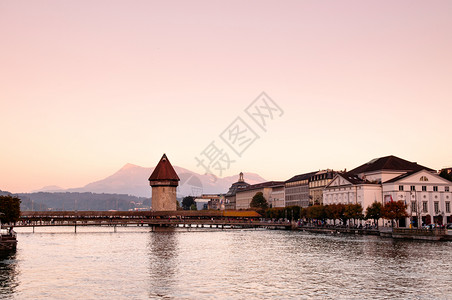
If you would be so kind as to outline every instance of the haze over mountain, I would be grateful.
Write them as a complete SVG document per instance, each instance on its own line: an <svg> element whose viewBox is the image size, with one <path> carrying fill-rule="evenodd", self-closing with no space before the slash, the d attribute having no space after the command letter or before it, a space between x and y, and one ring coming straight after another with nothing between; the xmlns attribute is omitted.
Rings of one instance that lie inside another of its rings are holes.
<svg viewBox="0 0 452 300"><path fill-rule="evenodd" d="M84 192L101 193L124 194L133 195L139 197L151 197L151 190L148 179L154 168L148 168L126 163L120 170L104 179L87 184L83 187L63 190L56 186L51 186L38 190L49 192ZM196 196L205 193L226 193L231 185L238 180L238 175L230 176L222 178L215 178L211 175L202 175L181 167L173 166L181 180L177 190L177 197L181 198L188 195ZM254 184L267 181L256 173L244 173L244 178L247 183Z"/></svg>

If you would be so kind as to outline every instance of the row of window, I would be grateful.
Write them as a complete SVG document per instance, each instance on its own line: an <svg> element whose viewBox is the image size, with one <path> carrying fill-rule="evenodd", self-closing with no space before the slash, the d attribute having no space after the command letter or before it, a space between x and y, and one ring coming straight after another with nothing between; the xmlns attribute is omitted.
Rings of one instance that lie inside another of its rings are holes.
<svg viewBox="0 0 452 300"><path fill-rule="evenodd" d="M422 212L424 213L428 213L428 203L427 201L423 201L422 204ZM435 214L438 214L440 212L439 207L439 203L440 202L436 201L434 203L434 210ZM451 212L450 207L450 203L451 202L447 201L445 203L445 213L449 213ZM411 205L411 211L413 212L417 212L416 202L412 200Z"/></svg>
<svg viewBox="0 0 452 300"><path fill-rule="evenodd" d="M416 186L412 185L410 187L410 191L416 191ZM404 185L399 185L399 191L404 191ZM421 188L423 192L427 191L427 186L422 186ZM433 186L433 190L434 192L438 192L438 186ZM449 186L445 186L444 189L445 192L449 192Z"/></svg>
<svg viewBox="0 0 452 300"><path fill-rule="evenodd" d="M291 182L285 184L286 187L289 187L303 185L308 185L308 180L303 180L299 181Z"/></svg>
<svg viewBox="0 0 452 300"><path fill-rule="evenodd" d="M286 188L286 194L290 194L303 193L308 193L309 189L307 186L300 186L298 187Z"/></svg>
<svg viewBox="0 0 452 300"><path fill-rule="evenodd" d="M285 197L286 201L295 200L309 199L309 198L308 194L304 195L296 194L298 195L287 195L286 193Z"/></svg>
<svg viewBox="0 0 452 300"><path fill-rule="evenodd" d="M321 180L317 181L313 181L309 182L309 186L312 187L316 187L325 186L332 180Z"/></svg>

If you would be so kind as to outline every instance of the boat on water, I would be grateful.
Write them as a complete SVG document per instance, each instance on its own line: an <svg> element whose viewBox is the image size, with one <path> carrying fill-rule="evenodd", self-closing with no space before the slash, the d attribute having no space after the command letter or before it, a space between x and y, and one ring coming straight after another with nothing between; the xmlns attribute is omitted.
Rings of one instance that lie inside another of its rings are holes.
<svg viewBox="0 0 452 300"><path fill-rule="evenodd" d="M2 226L1 221L0 223L0 250L15 250L17 245L17 236L15 231L14 231L12 226Z"/></svg>

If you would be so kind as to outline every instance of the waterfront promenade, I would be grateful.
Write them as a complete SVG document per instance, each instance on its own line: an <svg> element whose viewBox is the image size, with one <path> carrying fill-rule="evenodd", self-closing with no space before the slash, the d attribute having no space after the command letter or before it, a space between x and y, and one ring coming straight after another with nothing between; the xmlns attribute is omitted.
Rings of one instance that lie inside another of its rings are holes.
<svg viewBox="0 0 452 300"><path fill-rule="evenodd" d="M112 226L115 231L117 226L149 226L153 229L166 228L207 228L226 229L249 228L260 228L286 230L295 230L314 233L335 234L370 235L400 239L425 240L437 241L442 240L452 240L452 236L444 228L424 229L392 228L393 227L365 228L327 225L321 226L306 224L299 226L297 222L285 220L271 220L262 218L257 212L249 210L245 211L228 210L224 211L216 210L190 211L181 210L172 212L132 211L23 211L20 219L14 227L34 227L65 226L73 226L76 233L78 226Z"/></svg>

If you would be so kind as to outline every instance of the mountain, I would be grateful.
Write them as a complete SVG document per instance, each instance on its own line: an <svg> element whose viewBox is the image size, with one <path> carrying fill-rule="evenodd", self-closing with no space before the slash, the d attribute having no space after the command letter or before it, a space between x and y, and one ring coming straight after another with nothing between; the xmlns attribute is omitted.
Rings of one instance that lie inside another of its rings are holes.
<svg viewBox="0 0 452 300"><path fill-rule="evenodd" d="M104 179L87 184L83 187L63 190L67 192L77 192L82 193L86 192L97 193L124 194L133 195L139 197L151 197L151 190L148 179L154 168L147 168L131 164L127 164L118 171L112 175ZM238 180L238 175L221 178L214 178L210 175L202 175L181 167L173 166L181 180L177 189L177 197L180 198L190 195L195 196L202 194L211 194L226 193L231 185ZM244 180L250 184L263 183L265 179L254 173L244 173ZM61 193L62 190L55 189Z"/></svg>
<svg viewBox="0 0 452 300"><path fill-rule="evenodd" d="M31 191L33 192L31 193L46 192L60 192L64 190L64 189L58 186L52 185L50 186L46 186L38 190Z"/></svg>

